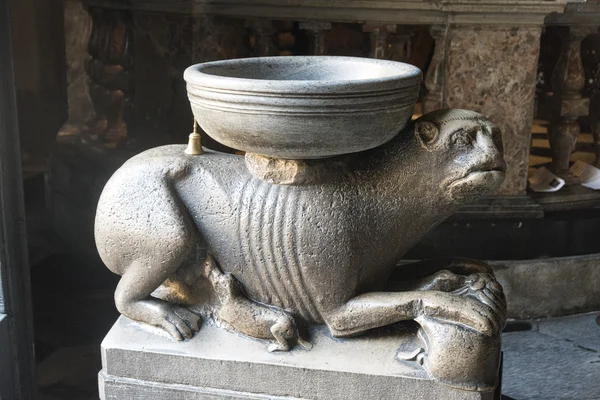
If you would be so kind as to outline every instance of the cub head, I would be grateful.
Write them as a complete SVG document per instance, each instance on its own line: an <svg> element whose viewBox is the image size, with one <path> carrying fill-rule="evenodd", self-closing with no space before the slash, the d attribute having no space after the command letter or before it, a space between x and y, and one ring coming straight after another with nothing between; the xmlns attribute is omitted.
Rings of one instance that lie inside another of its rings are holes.
<svg viewBox="0 0 600 400"><path fill-rule="evenodd" d="M500 130L484 116L472 111L456 109L447 109L432 112L427 114L415 121L414 133L428 162L428 167L435 169L433 174L435 182L439 183L442 195L449 196L452 201L459 202L467 202L495 191L505 179L506 164L503 158L503 148Z"/></svg>

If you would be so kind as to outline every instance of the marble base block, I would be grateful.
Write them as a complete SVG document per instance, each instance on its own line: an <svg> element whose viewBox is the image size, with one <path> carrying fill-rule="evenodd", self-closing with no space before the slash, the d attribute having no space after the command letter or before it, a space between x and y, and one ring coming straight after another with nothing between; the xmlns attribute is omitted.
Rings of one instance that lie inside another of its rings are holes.
<svg viewBox="0 0 600 400"><path fill-rule="evenodd" d="M457 400L493 399L495 394L460 390L440 384L430 379L420 367L403 364L395 358L400 343L397 335L383 333L354 339L336 340L329 337L324 330L316 330L311 337L313 347L310 351L299 347L288 353L268 353L265 342L247 338L206 323L192 340L177 343L157 329L146 327L121 316L102 343L102 358L103 368L99 375L100 395L101 400L143 399L147 400L236 399L324 399L331 400L434 399Z"/></svg>

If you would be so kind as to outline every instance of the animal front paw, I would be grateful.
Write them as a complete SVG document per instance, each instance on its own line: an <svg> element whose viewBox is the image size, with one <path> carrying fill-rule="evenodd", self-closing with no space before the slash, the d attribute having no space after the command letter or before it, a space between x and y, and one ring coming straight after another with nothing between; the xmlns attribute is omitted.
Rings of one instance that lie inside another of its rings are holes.
<svg viewBox="0 0 600 400"><path fill-rule="evenodd" d="M507 306L506 299L501 286L496 280L492 274L484 273L475 273L465 277L461 286L452 292L454 294L465 297L471 297L490 307L505 320L506 318Z"/></svg>
<svg viewBox="0 0 600 400"><path fill-rule="evenodd" d="M156 324L165 330L176 340L181 341L184 339L190 339L193 337L194 333L199 331L199 325L201 321L201 317L185 308L170 304L160 304L159 319Z"/></svg>
<svg viewBox="0 0 600 400"><path fill-rule="evenodd" d="M497 309L486 304L471 296L463 296L451 293L438 292L432 291L423 296L421 308L421 315L415 319L418 322L420 318L427 317L454 324L461 325L467 328L488 336L499 334L505 323L505 316L499 313Z"/></svg>

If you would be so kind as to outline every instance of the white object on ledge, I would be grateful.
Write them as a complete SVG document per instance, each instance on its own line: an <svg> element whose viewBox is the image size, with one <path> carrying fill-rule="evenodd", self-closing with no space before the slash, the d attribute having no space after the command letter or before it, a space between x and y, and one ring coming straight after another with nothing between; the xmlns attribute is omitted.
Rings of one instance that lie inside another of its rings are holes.
<svg viewBox="0 0 600 400"><path fill-rule="evenodd" d="M593 166L582 161L577 161L571 166L570 171L574 176L578 177L581 181L582 186L592 189L596 190L600 189L600 169Z"/></svg>
<svg viewBox="0 0 600 400"><path fill-rule="evenodd" d="M561 189L565 185L565 181L561 178L554 174L549 170L545 167L541 167L534 172L528 179L531 189L537 192L555 192Z"/></svg>

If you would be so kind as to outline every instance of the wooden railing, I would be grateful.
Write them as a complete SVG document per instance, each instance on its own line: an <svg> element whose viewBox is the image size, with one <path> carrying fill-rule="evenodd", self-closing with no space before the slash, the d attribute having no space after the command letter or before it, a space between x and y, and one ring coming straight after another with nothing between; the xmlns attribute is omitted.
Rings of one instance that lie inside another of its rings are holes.
<svg viewBox="0 0 600 400"><path fill-rule="evenodd" d="M588 79L592 80L596 89L589 92L593 99L588 98L584 92L586 84L586 75L582 59L582 42L591 35L597 35L600 24L600 2L591 2L587 4L571 4L567 6L564 13L550 15L546 20L547 26L560 26L564 27L562 36L561 51L551 79L552 101L552 115L549 128L549 136L552 160L552 171L570 183L577 183L577 179L569 173L569 169L571 153L575 150L577 141L580 132L579 117L590 116L590 124L596 148L596 165L600 165L600 142L599 137L600 99L598 91L598 70L594 71Z"/></svg>
<svg viewBox="0 0 600 400"><path fill-rule="evenodd" d="M389 38L408 40L411 26L429 26L435 45L425 78L426 91L421 103L425 112L444 107L473 109L487 115L502 128L508 166L507 179L499 194L505 196L524 196L526 191L537 63L541 33L547 16L553 13L550 23L564 23L572 27L564 40L564 50L554 77L555 109L550 135L553 155L553 169L560 174L566 174L569 156L578 133L577 118L590 112L589 100L582 95L581 60L578 49L589 28L562 21L559 13L564 10L566 0L525 0L518 3L508 0L394 1L357 1L334 2L319 0L308 0L300 3L290 0L236 0L222 1L200 0L133 0L126 2L111 0L87 0L92 15L102 12L104 17L95 19L94 33L90 42L92 89L97 116L105 141L118 140L127 132L127 106L129 98L135 104L140 82L131 79L139 69L145 68L144 54L136 48L135 65L130 63L136 35L130 36L137 16L151 15L158 11L172 15L184 22L200 16L211 24L223 24L223 17L233 22L243 20L251 43L247 56L260 56L288 54L290 49L280 49L276 39L277 23L293 21L296 30L309 39L306 54L330 54L328 40L336 23L357 23L370 42L368 56L388 59L390 47ZM198 51L189 51L188 64L206 61ZM119 57L106 56L97 50L103 46L113 50ZM215 38L219 46L227 46L226 42Z"/></svg>

